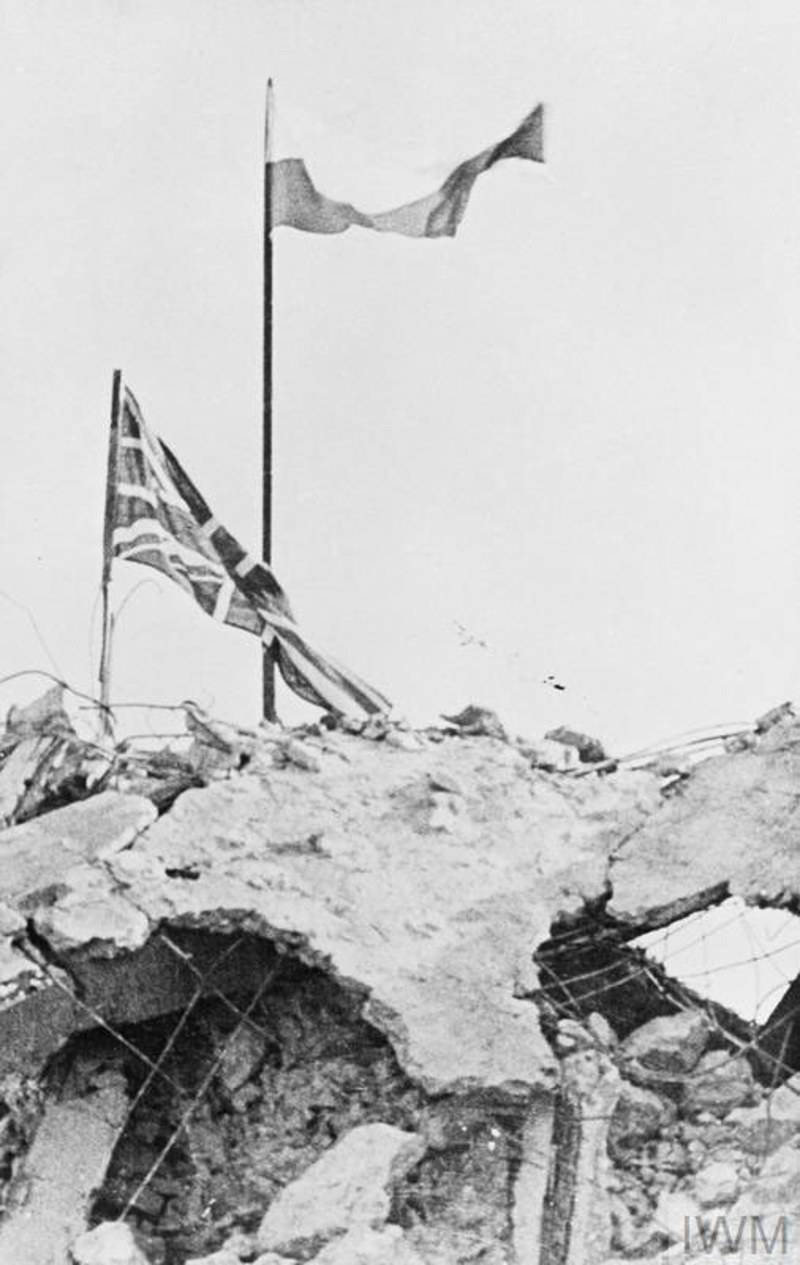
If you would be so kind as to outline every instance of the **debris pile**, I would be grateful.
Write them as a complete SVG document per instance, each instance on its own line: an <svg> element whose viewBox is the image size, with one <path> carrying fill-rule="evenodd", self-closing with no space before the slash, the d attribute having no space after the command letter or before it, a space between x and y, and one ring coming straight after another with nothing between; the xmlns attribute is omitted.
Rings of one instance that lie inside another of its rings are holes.
<svg viewBox="0 0 800 1265"><path fill-rule="evenodd" d="M90 743L79 737L53 691L44 703L8 718L0 768L6 826L0 841L0 1259L79 1265L240 1265L381 1265L588 1265L701 1253L706 1213L788 1202L800 1129L795 1070L744 1021L679 986L631 945L643 933L728 898L798 908L800 732L787 710L713 742L617 760L576 730L535 741L512 738L488 709L469 707L438 729L418 730L381 718L361 724L331 717L301 729L231 727L184 703L186 734L167 748ZM695 766L698 745L717 754Z"/></svg>

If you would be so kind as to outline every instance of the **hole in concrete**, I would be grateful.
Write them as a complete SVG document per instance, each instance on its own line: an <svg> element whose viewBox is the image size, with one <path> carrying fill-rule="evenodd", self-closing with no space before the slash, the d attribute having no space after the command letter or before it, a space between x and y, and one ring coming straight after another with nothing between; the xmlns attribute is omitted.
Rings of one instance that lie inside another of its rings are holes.
<svg viewBox="0 0 800 1265"><path fill-rule="evenodd" d="M696 992L734 1010L749 1022L764 1023L800 969L800 918L784 910L748 907L741 898L731 897L715 907L694 913L665 927L638 937L633 943L646 951L647 955Z"/></svg>
<svg viewBox="0 0 800 1265"><path fill-rule="evenodd" d="M534 957L541 982L540 988L531 994L542 1011L545 1030L551 1035L559 1018L586 1019L593 1011L603 1014L620 1040L652 1018L673 1013L686 1003L680 985L658 964L650 960L642 949L630 945L622 932L605 922L595 921L590 914L583 922L568 928L555 924L551 939L541 945Z"/></svg>
<svg viewBox="0 0 800 1265"><path fill-rule="evenodd" d="M243 977L239 990L198 1002L175 1037L182 1014L172 1014L122 1029L126 1039L162 1069L142 1093L149 1067L127 1050L121 1054L132 1099L139 1098L117 1147L106 1180L93 1208L94 1221L127 1216L154 1265L172 1265L216 1249L233 1231L254 1232L273 1198L354 1124L382 1121L413 1130L423 1104L421 1095L403 1075L386 1040L358 1016L355 1004L325 975L285 956L277 962L272 983L253 1007L255 980Z"/></svg>
<svg viewBox="0 0 800 1265"><path fill-rule="evenodd" d="M800 1068L800 917L783 909L749 907L739 898L730 898L714 908L699 911L662 929L642 935L634 942L646 955L699 996L726 1006L749 1023L761 1057L756 1057L759 1073L765 1080L779 1082Z"/></svg>
<svg viewBox="0 0 800 1265"><path fill-rule="evenodd" d="M99 1011L113 1031L97 1026L73 1035L50 1061L43 1083L46 1096L57 1099L66 1080L78 1074L93 1085L123 1075L130 1106L102 1185L91 1202L90 1223L123 1218L129 1222L153 1265L176 1265L218 1249L234 1232L254 1233L273 1198L331 1146L357 1125L380 1121L424 1136L428 1150L419 1164L395 1187L391 1216L423 1259L456 1265L480 1259L486 1265L506 1265L510 1255L512 1188L519 1164L521 1122L516 1111L489 1099L431 1099L404 1074L387 1039L359 1015L363 997L353 997L321 970L309 968L260 937L169 929L138 954L82 963L81 969Z"/></svg>
<svg viewBox="0 0 800 1265"><path fill-rule="evenodd" d="M749 1184L760 1180L764 1164L772 1162L780 1192L796 1171L796 1113L791 1092L772 1116L772 1100L778 1087L800 1064L800 982L796 970L800 924L784 911L750 909L729 899L641 935L641 927L614 925L602 909L587 910L582 919L554 927L553 935L536 956L541 983L535 1000L547 1015L547 1034L565 1059L569 1048L563 1034L559 1048L559 1020L587 1020L592 1011L600 1012L623 1040L652 1020L676 1015L675 1023L653 1025L611 1056L620 1078L618 1102L606 1119L612 1253L627 1259L640 1259L682 1242L685 1216L714 1207L724 1209L746 1194ZM712 1026L691 1056L692 1032L704 1013ZM762 1204L772 1177L759 1187ZM650 926L664 913L651 911ZM785 1156L778 1150L788 1140ZM785 993L775 1006L776 992Z"/></svg>

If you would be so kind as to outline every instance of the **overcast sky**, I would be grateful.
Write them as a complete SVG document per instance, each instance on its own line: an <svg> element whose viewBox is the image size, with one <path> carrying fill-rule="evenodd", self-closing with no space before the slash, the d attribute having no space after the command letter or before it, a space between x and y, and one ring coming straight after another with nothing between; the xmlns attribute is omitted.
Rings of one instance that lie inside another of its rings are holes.
<svg viewBox="0 0 800 1265"><path fill-rule="evenodd" d="M275 232L275 569L310 635L387 694L416 722L476 700L496 708L515 730L535 734L566 720L624 750L698 725L749 718L797 692L800 645L800 555L797 514L800 455L800 11L795 3L486 0L380 2L3 0L0 69L3 450L0 672L52 666L18 603L31 610L60 672L77 687L90 688L99 630L97 600L111 371L121 366L151 426L170 443L221 519L250 546L259 540L262 157L264 82L273 75L284 151L299 154L324 192L376 211L430 191L454 164L507 134L539 100L547 103L546 166L508 161L481 179L456 240L408 241L357 230L333 238ZM229 719L256 720L260 702L259 647L251 637L215 625L157 573L122 563L114 602L143 580L119 618L113 696L172 703L191 696ZM281 712L292 721L314 714L282 694Z"/></svg>

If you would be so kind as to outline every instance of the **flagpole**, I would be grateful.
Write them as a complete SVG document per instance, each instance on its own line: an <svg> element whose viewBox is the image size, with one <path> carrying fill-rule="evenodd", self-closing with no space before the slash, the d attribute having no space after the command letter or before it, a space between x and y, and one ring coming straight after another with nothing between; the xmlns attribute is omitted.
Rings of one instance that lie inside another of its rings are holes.
<svg viewBox="0 0 800 1265"><path fill-rule="evenodd" d="M101 728L105 736L110 737L113 733L110 706L110 678L112 643L114 630L114 618L110 606L110 587L113 552L113 539L118 465L121 382L121 371L117 369L113 374L103 538L103 565L101 586L102 608L102 637L99 676L101 710L100 714Z"/></svg>
<svg viewBox="0 0 800 1265"><path fill-rule="evenodd" d="M272 390L273 344L272 335L273 313L273 271L271 166L272 158L272 131L274 115L273 84L271 78L267 80L264 146L264 236L263 259L263 389L262 446L262 552L264 560L271 565L272 561ZM275 701L275 664L271 648L265 645L263 649L262 674L262 713L265 720L272 721L276 720Z"/></svg>

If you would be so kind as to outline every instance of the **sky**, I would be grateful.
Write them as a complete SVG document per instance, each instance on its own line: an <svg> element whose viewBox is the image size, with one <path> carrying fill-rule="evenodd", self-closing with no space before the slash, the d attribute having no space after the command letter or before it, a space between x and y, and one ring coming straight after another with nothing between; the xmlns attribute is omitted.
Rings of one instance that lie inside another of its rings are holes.
<svg viewBox="0 0 800 1265"><path fill-rule="evenodd" d="M507 161L480 180L456 240L410 241L356 230L331 238L275 231L274 566L309 637L390 696L400 713L421 724L473 701L495 708L513 731L533 736L564 722L598 735L618 754L699 726L747 720L798 692L800 617L797 474L800 463L800 162L800 9L784 0L642 1L476 0L326 0L3 0L0 51L0 157L6 194L0 206L0 395L3 411L0 675L48 668L80 690L96 691L103 500L112 370L121 368L151 426L170 444L223 523L253 549L260 534L263 122L265 79L274 77L279 151L303 157L320 190L374 211L429 193L456 163L506 135L539 100L547 104L546 166ZM120 563L112 589L118 615L111 697L120 702L176 703L189 696L226 719L253 724L260 711L260 648L252 637L215 624L155 571ZM290 722L313 718L314 711L282 691L278 710ZM29 679L0 687L0 708L39 688Z"/></svg>

